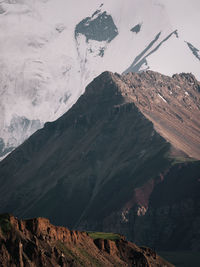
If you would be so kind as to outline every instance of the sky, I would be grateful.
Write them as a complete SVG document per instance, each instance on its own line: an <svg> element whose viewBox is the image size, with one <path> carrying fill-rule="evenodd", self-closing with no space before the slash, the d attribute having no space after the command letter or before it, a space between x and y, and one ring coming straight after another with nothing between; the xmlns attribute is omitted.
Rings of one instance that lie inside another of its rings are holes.
<svg viewBox="0 0 200 267"><path fill-rule="evenodd" d="M174 27L178 28L182 36L182 38L187 38L187 41L192 42L195 46L200 47L200 37L199 33L200 23L200 1L198 0L157 0L159 1L156 1L161 3L166 7L169 18L171 22Z"/></svg>

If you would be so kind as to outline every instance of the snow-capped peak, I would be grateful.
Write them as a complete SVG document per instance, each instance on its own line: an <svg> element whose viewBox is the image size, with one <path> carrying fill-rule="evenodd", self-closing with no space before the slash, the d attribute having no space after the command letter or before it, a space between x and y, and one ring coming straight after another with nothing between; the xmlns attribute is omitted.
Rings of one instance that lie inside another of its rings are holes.
<svg viewBox="0 0 200 267"><path fill-rule="evenodd" d="M87 0L83 1L77 0L0 0L0 136L2 143L0 147L0 156L2 156L25 140L30 135L47 121L55 120L70 108L84 91L85 86L96 76L106 70L121 73L129 71L138 71L150 69L169 75L179 72L191 72L200 78L200 63L199 48L200 39L198 32L200 21L198 14L200 3L196 0L189 1L183 0L125 0ZM189 11L185 16L185 10Z"/></svg>

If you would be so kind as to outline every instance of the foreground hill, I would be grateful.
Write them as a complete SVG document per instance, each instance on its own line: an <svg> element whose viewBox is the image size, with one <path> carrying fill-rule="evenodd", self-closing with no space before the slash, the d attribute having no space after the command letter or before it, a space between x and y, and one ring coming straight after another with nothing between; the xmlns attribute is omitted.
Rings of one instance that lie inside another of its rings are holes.
<svg viewBox="0 0 200 267"><path fill-rule="evenodd" d="M121 75L105 72L98 77L86 88L86 92L68 112L55 122L47 123L44 128L36 133L0 163L0 211L13 213L21 217L33 217L44 216L51 219L56 225L65 225L71 228L85 229L97 231L119 232L126 235L129 239L160 249L191 249L198 250L200 242L198 231L199 219L200 191L200 163L196 160L200 158L200 129L199 122L200 112L199 105L200 101L199 82L190 74L175 75L172 78L150 71L144 73Z"/></svg>
<svg viewBox="0 0 200 267"><path fill-rule="evenodd" d="M85 266L116 266L155 267L164 266L168 267L173 266L165 261L156 254L156 252L146 247L137 247L136 245L125 240L125 238L119 235L109 235L115 237L117 239L112 240L100 238L92 238L85 232L71 231L66 228L53 226L47 219L42 218L38 218L26 220L20 220L8 214L0 215L0 265L9 267L20 266L30 266L34 267L39 266L54 266L72 267Z"/></svg>

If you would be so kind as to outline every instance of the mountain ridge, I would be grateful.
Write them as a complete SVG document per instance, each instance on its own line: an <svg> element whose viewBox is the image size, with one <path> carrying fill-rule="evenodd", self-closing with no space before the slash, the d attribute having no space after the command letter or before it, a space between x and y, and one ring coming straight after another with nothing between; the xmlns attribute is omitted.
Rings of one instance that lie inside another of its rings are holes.
<svg viewBox="0 0 200 267"><path fill-rule="evenodd" d="M172 78L149 71L143 73L122 75L105 72L94 80L87 88L85 92L71 109L55 122L46 123L44 128L37 132L0 163L0 212L9 212L21 217L33 217L44 216L50 219L55 224L66 225L71 228L99 231L113 231L125 234L131 240L136 240L140 244L148 244L152 247L167 249L172 246L181 249L198 249L198 236L195 235L198 218L198 207L199 199L196 193L199 189L199 161L188 156L178 145L174 147L157 132L152 121L146 118L145 113L162 116L167 126L168 118L175 122L171 125L177 130L177 121L183 122L174 114L185 96L189 104L194 102L195 116L199 114L198 100L199 94L198 88L199 84L195 79L192 83L187 81L193 77L183 74ZM174 239L173 232L181 233L185 226L190 233L180 245L178 233ZM191 111L185 103L182 119L186 124ZM169 200L166 192L171 189L174 193L173 201ZM159 199L162 194L165 200L160 207L156 204ZM163 239L159 241L156 236L164 234ZM166 216L167 220L162 220L162 211ZM186 96L182 88L187 88L188 95ZM187 205L187 212L182 209L183 205ZM160 227L154 226L154 220L158 223ZM163 107L168 116L163 116ZM194 215L186 220L189 213ZM179 211L170 213L178 207ZM184 224L178 224L182 219ZM180 141L176 138L176 145ZM169 94L168 85L171 89ZM176 87L179 83L180 88ZM196 144L192 142L191 146Z"/></svg>

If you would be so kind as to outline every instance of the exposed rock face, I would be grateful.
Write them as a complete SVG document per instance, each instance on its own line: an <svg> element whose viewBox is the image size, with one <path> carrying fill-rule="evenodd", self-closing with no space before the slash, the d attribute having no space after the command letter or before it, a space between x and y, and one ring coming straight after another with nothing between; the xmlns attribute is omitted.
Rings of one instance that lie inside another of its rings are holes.
<svg viewBox="0 0 200 267"><path fill-rule="evenodd" d="M122 89L123 95L128 97L130 101L132 100L139 109L149 120L153 122L155 129L167 140L175 147L183 151L191 157L198 159L200 159L200 125L199 121L200 111L200 84L192 74L177 74L172 77L165 76L154 72L149 71L138 74L130 73L126 75L118 76L115 75L115 81Z"/></svg>
<svg viewBox="0 0 200 267"><path fill-rule="evenodd" d="M6 214L4 215L0 215L0 266L21 266L55 266L71 267L82 266L139 266L149 267L158 266L173 266L157 256L156 252L148 248L138 247L134 244L126 241L122 236L121 239L115 241L99 239L94 240L85 232L71 231L66 228L53 226L47 219L41 218L30 219L22 221L10 215Z"/></svg>
<svg viewBox="0 0 200 267"><path fill-rule="evenodd" d="M119 232L126 235L129 239L158 248L171 248L172 243L175 248L197 249L200 239L197 228L200 215L199 211L200 163L188 157L200 158L200 128L198 120L200 116L199 104L200 100L199 83L191 74L184 74L176 75L172 78L149 71L145 73L121 75L105 72L97 78L86 88L86 92L68 112L55 122L46 124L44 128L35 134L0 163L0 211L13 213L21 217L33 217L44 216L51 219L53 223L75 228L99 231ZM184 242L180 242L180 236L186 231Z"/></svg>
<svg viewBox="0 0 200 267"><path fill-rule="evenodd" d="M117 27L115 25L111 16L105 11L102 14L101 10L97 10L92 16L91 18L88 17L83 20L76 26L75 32L75 36L76 38L78 34L83 34L86 38L87 42L90 40L95 40L101 42L101 41L105 41L109 42L113 40L116 36L118 33Z"/></svg>

